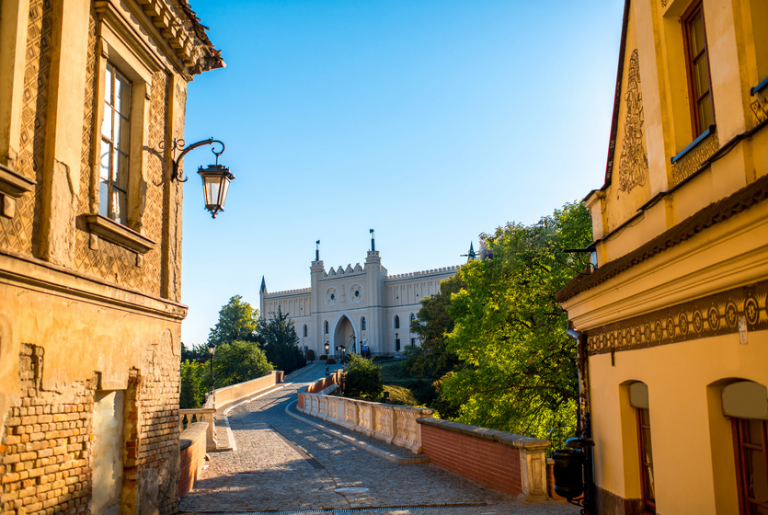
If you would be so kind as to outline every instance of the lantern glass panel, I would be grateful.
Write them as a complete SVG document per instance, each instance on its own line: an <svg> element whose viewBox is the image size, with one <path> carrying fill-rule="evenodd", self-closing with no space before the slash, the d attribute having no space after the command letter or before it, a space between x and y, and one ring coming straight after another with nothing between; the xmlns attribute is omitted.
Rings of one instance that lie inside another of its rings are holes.
<svg viewBox="0 0 768 515"><path fill-rule="evenodd" d="M220 206L222 209L224 208L230 183L229 177L222 176L220 186Z"/></svg>

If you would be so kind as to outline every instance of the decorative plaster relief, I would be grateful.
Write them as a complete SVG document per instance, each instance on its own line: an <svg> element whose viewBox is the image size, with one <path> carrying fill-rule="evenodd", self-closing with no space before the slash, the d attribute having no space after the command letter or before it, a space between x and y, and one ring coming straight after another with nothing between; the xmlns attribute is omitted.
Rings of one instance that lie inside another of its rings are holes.
<svg viewBox="0 0 768 515"><path fill-rule="evenodd" d="M743 317L746 322L748 331L763 330L768 329L768 280L752 286L738 288L674 306L645 315L588 331L588 351L590 355L644 348L728 334L736 334L739 330L739 318Z"/></svg>
<svg viewBox="0 0 768 515"><path fill-rule="evenodd" d="M707 159L709 159L720 147L719 139L716 132L700 143L691 151L677 161L672 166L672 186L675 186L699 170Z"/></svg>
<svg viewBox="0 0 768 515"><path fill-rule="evenodd" d="M635 186L644 186L648 172L648 161L646 151L643 144L643 131L644 119L639 67L638 50L634 49L629 62L627 88L625 96L626 108L626 114L624 128L624 137L622 143L622 150L619 167L619 190L629 193Z"/></svg>

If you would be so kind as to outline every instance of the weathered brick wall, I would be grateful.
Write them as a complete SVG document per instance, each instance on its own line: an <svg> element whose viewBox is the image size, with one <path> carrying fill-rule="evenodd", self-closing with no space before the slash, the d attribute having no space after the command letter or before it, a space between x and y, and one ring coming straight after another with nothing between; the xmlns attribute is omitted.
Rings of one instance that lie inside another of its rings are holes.
<svg viewBox="0 0 768 515"><path fill-rule="evenodd" d="M517 495L523 492L520 453L518 449L493 441L447 431L421 424L422 452L429 457L431 462L462 476L511 495Z"/></svg>
<svg viewBox="0 0 768 515"><path fill-rule="evenodd" d="M126 402L126 413L125 428L126 442L124 464L123 505L129 508L131 513L151 513L156 509L162 514L174 513L178 502L177 490L178 484L180 455L179 446L178 405L180 378L178 357L173 355L170 343L164 342L158 345L152 345L144 354L142 372L132 370Z"/></svg>
<svg viewBox="0 0 768 515"><path fill-rule="evenodd" d="M0 473L2 488L0 512L4 515L41 513L50 514L56 513L73 514L86 512L89 498L91 475L92 414L96 379L71 385L61 392L45 392L40 389L40 375L43 364L43 349L30 345L22 345L20 360L20 396L14 399L0 447Z"/></svg>
<svg viewBox="0 0 768 515"><path fill-rule="evenodd" d="M190 425L182 432L180 443L180 473L178 485L178 496L182 497L191 491L193 488L199 472L204 462L206 451L206 439L207 423L195 423Z"/></svg>

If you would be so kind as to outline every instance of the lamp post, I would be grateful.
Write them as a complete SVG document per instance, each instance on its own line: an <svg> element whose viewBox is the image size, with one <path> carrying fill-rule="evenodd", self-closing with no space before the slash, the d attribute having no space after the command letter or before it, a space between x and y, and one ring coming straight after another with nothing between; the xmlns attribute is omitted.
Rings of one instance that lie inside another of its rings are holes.
<svg viewBox="0 0 768 515"><path fill-rule="evenodd" d="M213 361L216 348L215 344L211 342L211 343L208 344L208 349L210 356L211 383L211 391L213 391L214 387L214 376Z"/></svg>
<svg viewBox="0 0 768 515"><path fill-rule="evenodd" d="M173 139L173 151L181 150L180 154L173 162L173 167L171 179L182 183L187 181L180 168L181 162L186 154L200 146L218 144L222 147L220 151L210 149L216 157L216 164L205 167L200 167L198 171L203 183L203 189L205 200L205 207L215 219L219 212L223 211L230 182L236 177L230 172L228 167L219 164L219 157L225 150L224 142L210 138L185 146L184 139Z"/></svg>
<svg viewBox="0 0 768 515"><path fill-rule="evenodd" d="M326 377L329 373L328 355L330 347L330 346L328 342L326 342L324 346L325 348L326 361L325 366L325 371Z"/></svg>

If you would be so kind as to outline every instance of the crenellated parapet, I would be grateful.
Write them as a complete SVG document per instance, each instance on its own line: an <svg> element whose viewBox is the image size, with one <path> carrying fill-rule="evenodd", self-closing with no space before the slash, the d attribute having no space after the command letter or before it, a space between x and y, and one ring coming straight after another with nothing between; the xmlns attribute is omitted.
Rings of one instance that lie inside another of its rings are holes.
<svg viewBox="0 0 768 515"><path fill-rule="evenodd" d="M388 281L395 280L410 279L420 277L429 276L448 273L453 273L457 272L460 267L458 266L448 266L450 267L445 267L410 273L400 274L389 276L384 280Z"/></svg>

